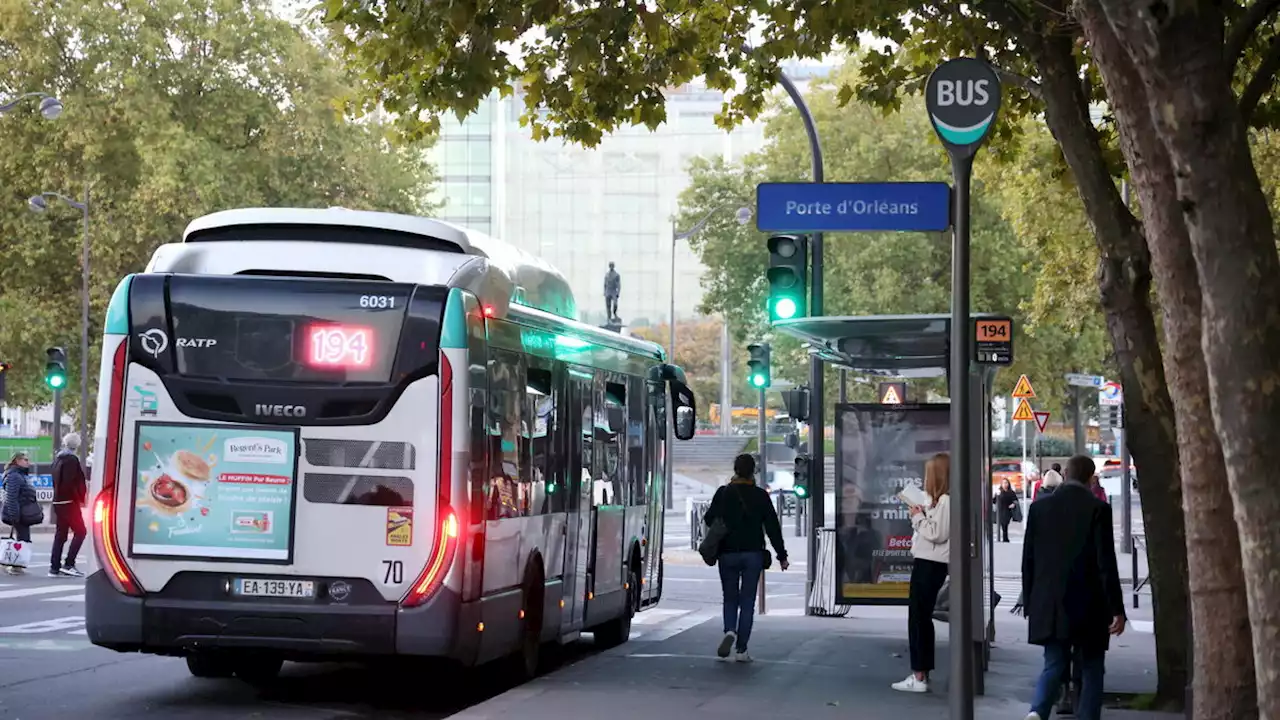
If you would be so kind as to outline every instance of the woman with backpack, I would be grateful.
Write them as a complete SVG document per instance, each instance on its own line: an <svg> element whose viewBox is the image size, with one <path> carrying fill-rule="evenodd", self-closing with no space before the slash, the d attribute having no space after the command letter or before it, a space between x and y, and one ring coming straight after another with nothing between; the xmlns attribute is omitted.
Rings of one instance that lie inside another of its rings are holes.
<svg viewBox="0 0 1280 720"><path fill-rule="evenodd" d="M30 468L30 459L23 451L14 454L5 469L3 477L4 494L3 508L0 512L0 522L11 526L14 539L23 542L31 542L31 527L44 521L43 511L38 502L38 495L29 478ZM6 572L12 575L22 574L24 569L16 567L6 567Z"/></svg>
<svg viewBox="0 0 1280 720"><path fill-rule="evenodd" d="M717 649L718 658L727 659L735 648L735 662L752 662L747 650L753 624L756 595L761 573L769 567L772 559L764 545L764 534L768 537L778 557L780 568L785 571L789 567L779 519L768 492L754 483L756 464L752 455L742 454L734 460L734 476L729 484L718 488L704 517L706 524L714 528L708 536L720 538L713 557L719 568L723 597L724 634ZM722 528L715 529L716 523L722 523Z"/></svg>

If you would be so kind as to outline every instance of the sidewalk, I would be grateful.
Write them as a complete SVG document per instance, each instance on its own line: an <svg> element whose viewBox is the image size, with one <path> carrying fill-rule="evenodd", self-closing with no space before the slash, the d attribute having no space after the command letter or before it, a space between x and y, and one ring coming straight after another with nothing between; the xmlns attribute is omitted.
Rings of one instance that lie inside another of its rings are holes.
<svg viewBox="0 0 1280 720"><path fill-rule="evenodd" d="M855 608L850 619L767 616L756 619L751 649L756 661L750 665L718 662L713 652L720 635L718 622L710 621L655 643L633 642L584 660L453 716L456 720L495 720L518 716L522 720L562 720L567 717L648 720L659 716L679 720L745 719L793 720L947 720L947 625L938 624L938 669L934 674L934 689L928 694L901 694L888 687L908 674L905 608ZM1000 622L999 636L1005 639L992 650L992 662L986 677L986 695L975 699L975 718L1021 720L1026 716L1033 682L1040 665L1040 649L1024 644L1016 633L1023 626L1017 622ZM1123 637L1108 660L1107 692L1148 692L1154 689L1154 674L1143 671L1155 661L1151 637ZM1173 720L1181 715L1106 710L1107 720Z"/></svg>

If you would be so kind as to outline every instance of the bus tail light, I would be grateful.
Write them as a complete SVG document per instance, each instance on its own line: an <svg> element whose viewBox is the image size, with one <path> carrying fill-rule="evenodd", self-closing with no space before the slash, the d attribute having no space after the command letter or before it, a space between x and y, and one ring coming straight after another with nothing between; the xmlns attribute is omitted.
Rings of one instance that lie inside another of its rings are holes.
<svg viewBox="0 0 1280 720"><path fill-rule="evenodd" d="M430 600L443 586L448 570L452 566L459 540L460 530L459 522L455 513L450 507L442 505L434 548L431 558L414 584L402 599L400 603L402 607L409 608L420 606Z"/></svg>
<svg viewBox="0 0 1280 720"><path fill-rule="evenodd" d="M111 584L120 592L136 596L141 595L140 585L126 564L116 536L116 513L115 500L120 464L120 441L123 418L123 400L127 360L126 355L128 344L127 340L120 343L113 356L108 409L108 425L103 459L102 488L93 505L94 548L99 562Z"/></svg>

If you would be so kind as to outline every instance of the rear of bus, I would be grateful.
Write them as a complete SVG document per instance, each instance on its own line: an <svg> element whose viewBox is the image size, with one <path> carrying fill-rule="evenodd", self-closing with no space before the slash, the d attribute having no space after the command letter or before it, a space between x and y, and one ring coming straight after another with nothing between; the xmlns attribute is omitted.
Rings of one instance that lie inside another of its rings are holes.
<svg viewBox="0 0 1280 720"><path fill-rule="evenodd" d="M459 602L453 559L458 540L453 463L454 436L454 367L465 367L461 350L440 350L450 291L443 287L362 279L147 273L126 277L111 300L104 339L93 485L93 535L102 569L89 578L86 593L86 627L92 643L117 650L230 659L258 656L300 660L395 654L450 655ZM208 674L228 674L233 665L218 665Z"/></svg>

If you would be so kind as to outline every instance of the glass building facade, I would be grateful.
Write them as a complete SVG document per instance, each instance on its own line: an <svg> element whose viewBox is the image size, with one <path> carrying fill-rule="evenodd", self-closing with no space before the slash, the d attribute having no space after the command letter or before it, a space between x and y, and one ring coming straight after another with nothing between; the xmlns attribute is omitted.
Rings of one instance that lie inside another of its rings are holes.
<svg viewBox="0 0 1280 720"><path fill-rule="evenodd" d="M432 159L441 178L436 201L442 203L440 218L490 234L538 255L560 269L572 283L583 320L597 324L604 323L603 279L609 262L615 262L622 279L619 315L633 327L667 322L672 289L673 218L680 194L690 182L686 169L691 158L720 156L733 161L764 146L763 125L755 122L725 134L713 121L725 98L721 92L690 85L668 91L667 122L653 133L643 128L623 128L590 150L552 140L537 143L519 123L524 99L490 97L467 121L445 120ZM675 245L674 293L677 319L693 316L701 297L702 266L683 240Z"/></svg>

